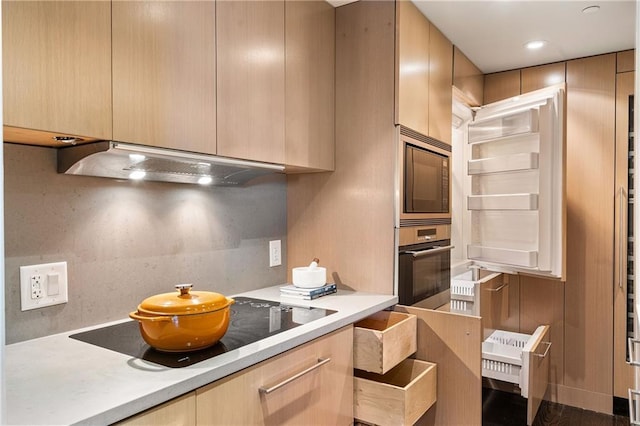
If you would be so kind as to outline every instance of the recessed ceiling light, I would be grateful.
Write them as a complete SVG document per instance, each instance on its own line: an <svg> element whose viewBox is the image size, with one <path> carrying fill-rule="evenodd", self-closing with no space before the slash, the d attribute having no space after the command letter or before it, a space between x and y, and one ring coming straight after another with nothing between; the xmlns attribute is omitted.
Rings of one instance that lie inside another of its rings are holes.
<svg viewBox="0 0 640 426"><path fill-rule="evenodd" d="M596 5L592 5L592 6L585 7L582 11L583 13L588 14L595 13L599 11L600 10L600 6Z"/></svg>
<svg viewBox="0 0 640 426"><path fill-rule="evenodd" d="M529 49L533 50L541 48L546 44L546 42L542 40L535 40L527 43L525 45L526 48Z"/></svg>

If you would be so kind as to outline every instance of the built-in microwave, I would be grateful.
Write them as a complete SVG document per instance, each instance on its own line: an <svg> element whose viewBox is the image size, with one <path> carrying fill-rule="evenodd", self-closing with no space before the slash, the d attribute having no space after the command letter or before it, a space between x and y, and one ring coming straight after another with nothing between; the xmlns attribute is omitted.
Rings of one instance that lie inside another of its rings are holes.
<svg viewBox="0 0 640 426"><path fill-rule="evenodd" d="M450 180L451 166L450 168L451 146L445 143L421 135L403 127L400 127L399 178L399 210L400 226L435 223L450 223L451 213L450 193L451 195Z"/></svg>

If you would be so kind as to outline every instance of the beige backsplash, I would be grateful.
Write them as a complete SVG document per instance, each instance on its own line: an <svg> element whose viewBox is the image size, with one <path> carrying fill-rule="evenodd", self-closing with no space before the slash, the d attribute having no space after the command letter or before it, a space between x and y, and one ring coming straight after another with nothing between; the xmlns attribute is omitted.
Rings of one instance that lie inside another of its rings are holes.
<svg viewBox="0 0 640 426"><path fill-rule="evenodd" d="M255 180L245 188L200 187L165 183L119 181L111 179L56 174L56 150L5 143L5 287L7 344L123 318L143 299L153 294L172 291L175 283L192 282L195 288L228 294L284 283L286 279L286 265L270 268L268 264L268 240L282 239L282 258L286 260L286 179L284 175L274 175ZM67 304L20 312L19 266L59 261L68 261L69 300Z"/></svg>

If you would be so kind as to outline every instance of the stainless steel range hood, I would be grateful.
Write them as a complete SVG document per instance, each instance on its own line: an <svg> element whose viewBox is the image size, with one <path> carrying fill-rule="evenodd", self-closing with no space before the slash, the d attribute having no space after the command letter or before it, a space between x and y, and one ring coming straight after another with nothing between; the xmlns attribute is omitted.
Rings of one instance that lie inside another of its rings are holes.
<svg viewBox="0 0 640 426"><path fill-rule="evenodd" d="M137 179L178 183L205 184L221 186L235 186L242 185L259 176L274 173L283 172L285 166L257 162L238 160L210 155L197 154L183 151L151 147L112 141L100 141L60 148L57 159L59 173L125 179Z"/></svg>

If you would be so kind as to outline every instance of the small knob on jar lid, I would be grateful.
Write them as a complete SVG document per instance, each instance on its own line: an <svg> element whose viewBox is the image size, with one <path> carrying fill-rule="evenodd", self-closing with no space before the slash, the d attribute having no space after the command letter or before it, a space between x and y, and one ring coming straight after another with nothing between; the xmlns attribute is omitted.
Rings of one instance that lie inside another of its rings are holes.
<svg viewBox="0 0 640 426"><path fill-rule="evenodd" d="M187 283L183 284L178 284L174 287L180 291L180 295L187 295L190 293L189 292L193 286L193 284Z"/></svg>

